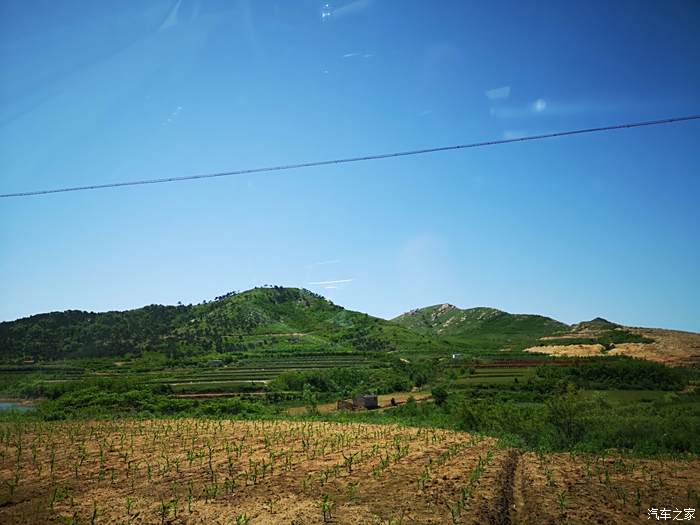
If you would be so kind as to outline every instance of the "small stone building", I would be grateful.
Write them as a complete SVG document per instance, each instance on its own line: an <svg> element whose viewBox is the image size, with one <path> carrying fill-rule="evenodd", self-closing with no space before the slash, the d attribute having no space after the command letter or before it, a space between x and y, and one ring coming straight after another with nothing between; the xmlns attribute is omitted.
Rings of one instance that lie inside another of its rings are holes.
<svg viewBox="0 0 700 525"><path fill-rule="evenodd" d="M357 395L351 400L341 400L337 401L337 410L370 410L379 408L378 399L377 395L369 394Z"/></svg>
<svg viewBox="0 0 700 525"><path fill-rule="evenodd" d="M355 409L375 409L379 408L378 399L378 395L369 394L364 395L358 395L353 398L353 404L355 407Z"/></svg>

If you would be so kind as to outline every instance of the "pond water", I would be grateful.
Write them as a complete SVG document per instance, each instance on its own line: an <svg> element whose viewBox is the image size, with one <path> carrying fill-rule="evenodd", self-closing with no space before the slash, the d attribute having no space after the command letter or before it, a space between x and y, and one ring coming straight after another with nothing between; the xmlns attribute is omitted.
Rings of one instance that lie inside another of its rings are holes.
<svg viewBox="0 0 700 525"><path fill-rule="evenodd" d="M27 411L36 409L31 405L25 405L15 402L8 402L2 401L4 402L0 402L0 411L9 410Z"/></svg>

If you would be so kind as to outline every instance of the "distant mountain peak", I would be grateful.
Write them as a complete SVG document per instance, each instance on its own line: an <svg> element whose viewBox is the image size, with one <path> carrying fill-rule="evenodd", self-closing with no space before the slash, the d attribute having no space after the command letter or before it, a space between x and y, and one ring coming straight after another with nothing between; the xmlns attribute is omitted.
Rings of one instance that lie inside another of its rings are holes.
<svg viewBox="0 0 700 525"><path fill-rule="evenodd" d="M448 303L445 303L438 306L438 312L443 312L457 309L457 307L453 305Z"/></svg>
<svg viewBox="0 0 700 525"><path fill-rule="evenodd" d="M397 323L413 330L424 333L442 336L456 336L483 331L496 330L532 332L534 334L548 335L570 327L553 319L537 315L517 314L511 314L492 307L477 307L466 309L461 309L449 303L443 303L427 307L412 310L393 319Z"/></svg>
<svg viewBox="0 0 700 525"><path fill-rule="evenodd" d="M596 317L589 321L585 321L578 323L573 326L573 331L598 330L607 330L614 329L620 327L620 325L607 320L607 319L600 317Z"/></svg>

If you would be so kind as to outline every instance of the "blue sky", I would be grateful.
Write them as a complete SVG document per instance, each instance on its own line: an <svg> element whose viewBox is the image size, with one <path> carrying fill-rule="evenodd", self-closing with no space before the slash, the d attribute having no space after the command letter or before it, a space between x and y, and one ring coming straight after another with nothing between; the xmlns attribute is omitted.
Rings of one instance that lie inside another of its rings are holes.
<svg viewBox="0 0 700 525"><path fill-rule="evenodd" d="M435 2L402 0L326 2L165 0L121 3L14 0L0 4L0 193L146 178L177 176L494 139L700 112L700 6L696 1L570 2ZM154 303L194 302L265 283L307 287L349 308L388 318L419 306L448 302L464 307L488 305L514 312L541 313L571 323L599 315L624 324L700 330L700 123L689 123L349 165L192 182L0 200L0 320L67 308L94 310L124 309Z"/></svg>

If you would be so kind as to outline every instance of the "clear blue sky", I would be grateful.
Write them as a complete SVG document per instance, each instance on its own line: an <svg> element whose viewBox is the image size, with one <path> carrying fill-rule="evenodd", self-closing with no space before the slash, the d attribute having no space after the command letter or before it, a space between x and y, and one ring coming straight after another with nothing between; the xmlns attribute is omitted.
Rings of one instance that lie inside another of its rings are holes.
<svg viewBox="0 0 700 525"><path fill-rule="evenodd" d="M401 0L299 1L168 0L119 2L6 0L0 4L0 193L144 178L166 177L485 140L700 112L700 5L697 1L537 2L437 2ZM0 320L71 308L93 310L124 309L152 303L197 302L230 291L271 284L308 287L347 307L387 318L416 307L445 302L464 307L488 305L514 312L541 313L570 323L600 315L620 323L700 331L700 123L690 123L359 164L193 182L0 200Z"/></svg>

